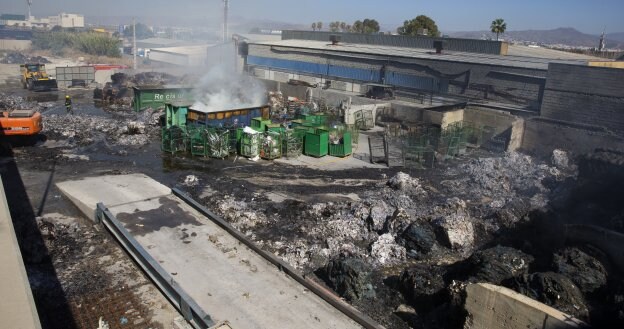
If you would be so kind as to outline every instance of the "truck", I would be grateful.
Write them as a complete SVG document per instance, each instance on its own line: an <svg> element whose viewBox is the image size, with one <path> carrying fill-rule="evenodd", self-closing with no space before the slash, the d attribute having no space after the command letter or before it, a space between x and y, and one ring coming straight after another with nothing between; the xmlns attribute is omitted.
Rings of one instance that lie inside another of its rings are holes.
<svg viewBox="0 0 624 329"><path fill-rule="evenodd" d="M58 89L58 85L56 79L50 77L45 68L45 64L35 63L25 64L20 65L21 77L21 82L24 89L35 91L47 91L54 90Z"/></svg>

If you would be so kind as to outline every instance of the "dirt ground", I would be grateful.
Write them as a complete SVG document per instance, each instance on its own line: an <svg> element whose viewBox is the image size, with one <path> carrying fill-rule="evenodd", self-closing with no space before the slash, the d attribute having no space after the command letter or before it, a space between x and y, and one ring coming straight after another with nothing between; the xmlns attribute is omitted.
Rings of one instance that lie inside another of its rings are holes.
<svg viewBox="0 0 624 329"><path fill-rule="evenodd" d="M267 161L252 162L244 158L202 159L161 153L158 128L152 125L154 114L136 114L123 107L111 110L93 102L90 90L72 91L76 116L65 115L60 92L29 94L11 82L0 90L6 94L0 98L23 97L19 102L40 106L46 125L42 139L32 146L13 146L2 159L2 178L9 190L11 210L20 240L36 302L45 328L96 328L94 324L101 315L115 328L126 320L140 328L170 328L176 312L106 232L83 217L57 190L53 183L69 179L107 174L143 173L168 186L184 189L262 246L328 287L388 328L462 328L465 315L462 308L463 288L469 282L485 281L507 286L600 327L622 324L624 282L619 272L599 252L585 245L569 245L557 237L562 211L555 213L581 185L574 159L536 159L520 153L496 154L474 149L468 155L440 163L435 169L407 171L384 168L358 168L332 171ZM616 221L622 212L621 206L607 213ZM139 123L138 132L128 128L128 122Z"/></svg>

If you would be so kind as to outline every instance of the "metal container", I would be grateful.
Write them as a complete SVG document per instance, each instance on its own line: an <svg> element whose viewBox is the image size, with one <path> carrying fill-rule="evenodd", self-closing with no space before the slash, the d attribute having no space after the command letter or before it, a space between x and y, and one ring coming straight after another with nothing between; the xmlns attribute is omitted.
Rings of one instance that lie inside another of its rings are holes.
<svg viewBox="0 0 624 329"><path fill-rule="evenodd" d="M191 98L193 89L189 87L178 86L160 87L139 86L137 87L133 87L134 95L132 106L135 112L141 111L150 108L158 109L164 107L166 102L185 100L188 102Z"/></svg>
<svg viewBox="0 0 624 329"><path fill-rule="evenodd" d="M266 130L266 126L269 124L271 124L271 121L270 120L266 120L261 117L256 117L251 119L251 123L250 127L260 132L264 132Z"/></svg>
<svg viewBox="0 0 624 329"><path fill-rule="evenodd" d="M344 132L341 143L339 144L329 144L329 155L339 157L344 157L348 156L352 154L352 147L351 134L348 132Z"/></svg>
<svg viewBox="0 0 624 329"><path fill-rule="evenodd" d="M258 157L260 155L260 151L262 138L262 133L248 133L243 131L241 138L240 145L240 155L245 157L252 158Z"/></svg>
<svg viewBox="0 0 624 329"><path fill-rule="evenodd" d="M189 110L187 117L189 124L195 125L199 125L207 127L222 128L234 129L235 128L242 128L248 126L252 126L252 119L260 117L266 113L269 113L270 108L266 105L256 107L209 112L204 112L191 108Z"/></svg>
<svg viewBox="0 0 624 329"><path fill-rule="evenodd" d="M182 101L171 101L165 103L165 127L170 128L168 127L176 126L181 127L186 126L187 122L188 108L189 110L190 105L188 102Z"/></svg>
<svg viewBox="0 0 624 329"><path fill-rule="evenodd" d="M315 157L322 157L328 155L329 135L329 131L321 129L315 129L317 130L313 133L308 132L305 137L304 148L304 154Z"/></svg>
<svg viewBox="0 0 624 329"><path fill-rule="evenodd" d="M268 160L273 160L282 157L282 138L280 133L276 132L268 132L263 135L262 144L260 152L260 158Z"/></svg>
<svg viewBox="0 0 624 329"><path fill-rule="evenodd" d="M273 132L282 133L286 131L286 130L281 124L277 123L273 124L272 122L271 124L267 124L266 127L267 132Z"/></svg>

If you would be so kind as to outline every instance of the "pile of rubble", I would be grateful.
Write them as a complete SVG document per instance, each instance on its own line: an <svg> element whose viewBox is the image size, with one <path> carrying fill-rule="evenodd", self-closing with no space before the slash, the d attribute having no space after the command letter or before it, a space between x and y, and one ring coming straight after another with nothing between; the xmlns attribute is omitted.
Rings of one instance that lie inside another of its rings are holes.
<svg viewBox="0 0 624 329"><path fill-rule="evenodd" d="M3 53L0 59L0 63L5 64L16 64L37 63L43 64L52 63L46 58L41 56L37 56L29 57L19 52L11 52L7 53Z"/></svg>
<svg viewBox="0 0 624 329"><path fill-rule="evenodd" d="M159 112L150 111L146 111L132 118L125 118L117 119L88 115L82 115L78 116L63 114L62 115L52 114L44 116L44 126L43 133L51 137L69 140L73 145L83 146L91 144L98 140L102 139L115 145L126 146L142 146L148 144L151 140L152 136L158 131L157 127Z"/></svg>
<svg viewBox="0 0 624 329"><path fill-rule="evenodd" d="M542 163L529 156L518 153L508 153L501 157L470 159L459 165L442 171L440 182L431 182L400 173L378 183L376 188L363 190L359 193L360 201L307 204L288 200L276 205L257 195L250 200L242 201L231 195L224 196L216 211L262 245L304 272L315 272L342 296L350 300L370 300L380 286L371 273L396 273L398 280L392 288L401 292L406 302L422 312L431 312L428 318L419 318L420 323L450 325L444 314L462 297L462 287L471 282L487 282L506 286L582 319L588 320L591 308L586 299L607 286L607 272L600 260L576 248L541 249L526 227L538 219L533 214L544 209L552 195L554 187L577 177L576 168L566 153L558 150L553 155L552 164ZM262 213L256 209L268 209Z"/></svg>
<svg viewBox="0 0 624 329"><path fill-rule="evenodd" d="M40 111L48 107L54 106L54 103L41 103L33 101L26 101L23 97L14 95L9 95L4 93L0 93L0 111L26 110L33 110Z"/></svg>

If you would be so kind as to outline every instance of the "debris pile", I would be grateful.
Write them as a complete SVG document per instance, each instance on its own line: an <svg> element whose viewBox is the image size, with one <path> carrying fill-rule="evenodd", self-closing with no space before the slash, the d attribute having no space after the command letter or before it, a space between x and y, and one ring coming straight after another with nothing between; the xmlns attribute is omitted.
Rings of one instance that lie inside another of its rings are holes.
<svg viewBox="0 0 624 329"><path fill-rule="evenodd" d="M0 93L0 111L26 110L35 110L40 111L52 104L46 103L40 103L32 101L26 101L23 97L14 95L8 95L4 93Z"/></svg>
<svg viewBox="0 0 624 329"><path fill-rule="evenodd" d="M51 137L63 139L68 139L74 144L80 146L88 145L103 139L115 145L126 146L140 146L148 144L151 140L150 135L155 132L158 128L144 122L119 119L115 119L89 115L81 115L51 114L44 116L44 126L43 133ZM151 117L144 113L146 117Z"/></svg>
<svg viewBox="0 0 624 329"><path fill-rule="evenodd" d="M389 176L381 175L371 187L358 190L359 200L346 202L320 202L309 204L301 202L284 202L276 204L263 197L237 201L244 195L217 196L219 213L266 248L304 272L314 271L342 296L352 301L362 298L361 282L365 281L356 274L359 268L372 281L373 291L379 298L380 288L379 275L393 274L397 281L394 289L401 292L411 307L415 307L417 316L411 313L409 323L440 323L448 312L461 305L463 290L467 283L484 281L509 287L556 307L563 307L562 302L552 299L550 292L555 291L575 309L559 308L581 317L587 316L587 304L582 294L605 286L605 271L596 260L577 250L561 250L558 257L536 245L525 248L499 237L527 233L519 229L535 220L533 213L548 203L554 186L576 176L572 163L565 164L562 155L558 155L557 167L542 163L521 153L506 153L502 157L470 158L455 166L439 170L440 182L433 182L401 172ZM254 209L274 209L255 217L247 213ZM545 257L554 257L553 264L544 263ZM539 271L531 269L540 257ZM431 311L433 315L422 318L421 313ZM541 255L540 251L548 252L550 256Z"/></svg>
<svg viewBox="0 0 624 329"><path fill-rule="evenodd" d="M0 63L5 64L20 64L35 63L46 64L51 63L47 58L40 56L35 56L29 57L19 52L9 52L7 53L3 53L0 59Z"/></svg>

